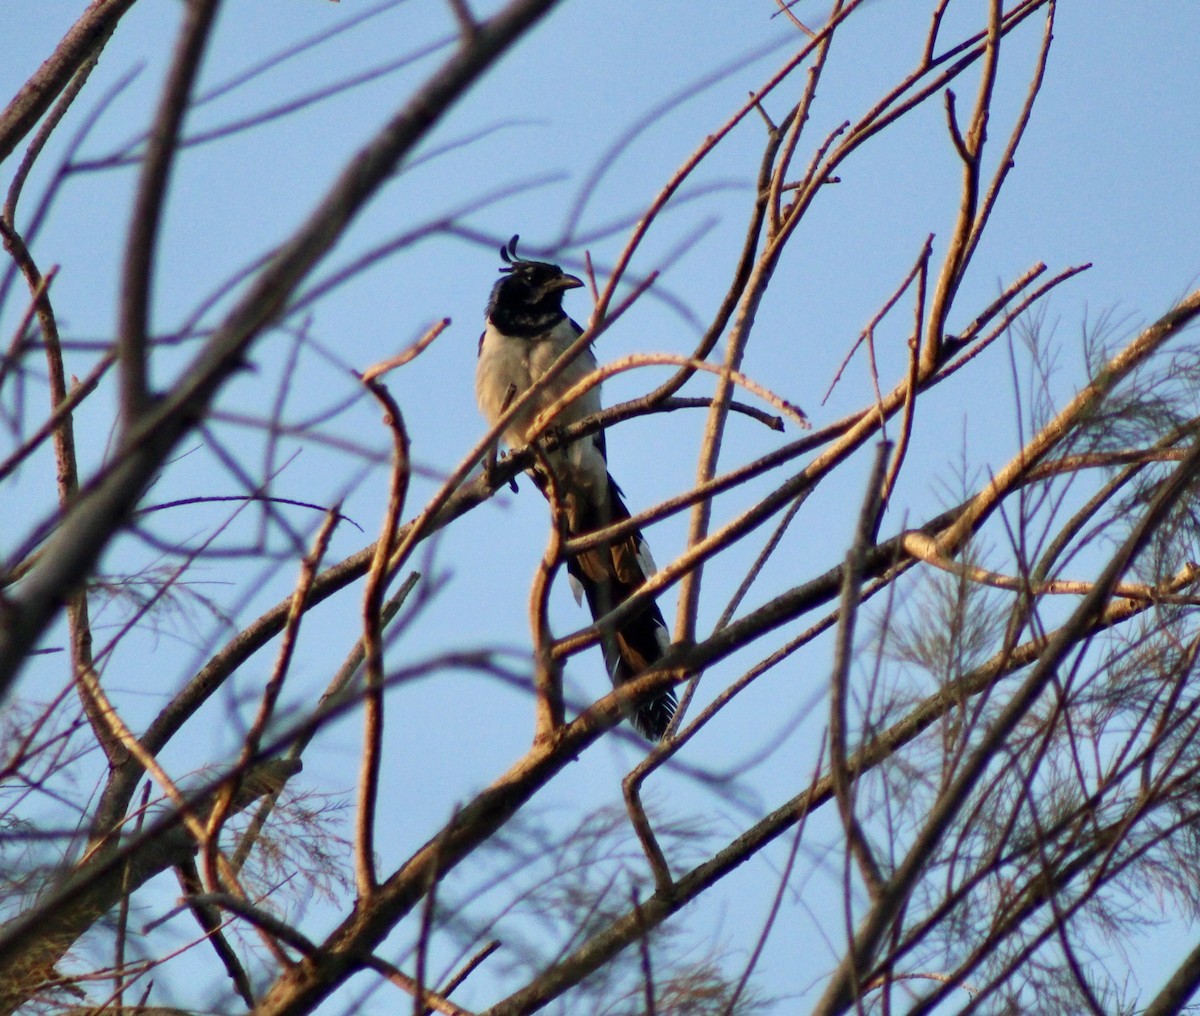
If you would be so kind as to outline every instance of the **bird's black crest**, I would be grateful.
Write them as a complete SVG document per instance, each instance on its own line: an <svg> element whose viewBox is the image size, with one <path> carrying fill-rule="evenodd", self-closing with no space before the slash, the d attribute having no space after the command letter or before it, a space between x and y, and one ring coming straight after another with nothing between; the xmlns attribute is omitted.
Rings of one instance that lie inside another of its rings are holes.
<svg viewBox="0 0 1200 1016"><path fill-rule="evenodd" d="M564 291L584 285L581 280L564 272L558 264L522 258L517 252L518 234L500 248L500 255L505 264L499 270L503 277L495 282L487 308L487 319L507 335L522 338L532 338L543 334L567 317L562 308L562 299Z"/></svg>
<svg viewBox="0 0 1200 1016"><path fill-rule="evenodd" d="M512 272L515 265L525 260L520 258L517 252L517 245L519 238L519 234L514 234L507 244L502 245L500 249L500 257L505 262L508 267L504 267L498 270L503 273Z"/></svg>

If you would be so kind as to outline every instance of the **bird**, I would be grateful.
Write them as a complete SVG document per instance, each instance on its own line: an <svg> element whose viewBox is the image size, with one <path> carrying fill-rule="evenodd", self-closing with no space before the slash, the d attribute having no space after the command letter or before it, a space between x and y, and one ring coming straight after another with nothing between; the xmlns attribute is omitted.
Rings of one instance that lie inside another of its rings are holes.
<svg viewBox="0 0 1200 1016"><path fill-rule="evenodd" d="M584 283L555 264L521 258L517 253L518 234L500 248L502 277L494 284L486 309L485 329L480 337L475 388L478 405L486 420L493 426L516 398L538 381L584 330L562 309L564 294ZM546 453L531 471L532 479L549 501L556 494L569 538L582 536L630 518L621 490L609 472L604 431L599 430ZM616 539L567 558L566 567L578 602L584 596L596 622L632 596L656 569L641 533L635 529ZM653 599L647 599L642 607L602 636L602 649L612 684L617 688L641 675L663 657L671 643L664 617ZM507 423L500 437L512 449L528 445L536 417L598 366L590 345ZM663 738L678 705L674 692L669 689L637 705L629 717L636 730L652 742ZM602 406L598 384L567 404L553 421L559 429L597 413Z"/></svg>

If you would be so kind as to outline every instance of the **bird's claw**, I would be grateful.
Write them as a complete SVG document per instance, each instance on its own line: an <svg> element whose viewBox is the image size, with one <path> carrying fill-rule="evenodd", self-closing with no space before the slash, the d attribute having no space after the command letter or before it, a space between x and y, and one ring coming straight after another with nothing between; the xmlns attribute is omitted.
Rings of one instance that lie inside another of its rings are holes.
<svg viewBox="0 0 1200 1016"><path fill-rule="evenodd" d="M482 467L484 478L488 485L494 488L496 485L494 477L499 464L504 462L509 456L507 452L498 450L494 445L483 460ZM519 489L515 475L508 478L507 483L513 493L517 493Z"/></svg>

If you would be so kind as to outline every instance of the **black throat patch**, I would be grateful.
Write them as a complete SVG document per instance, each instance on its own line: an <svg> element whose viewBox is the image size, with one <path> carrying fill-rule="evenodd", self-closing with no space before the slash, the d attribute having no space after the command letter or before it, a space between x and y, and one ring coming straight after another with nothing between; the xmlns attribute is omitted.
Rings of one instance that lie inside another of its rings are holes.
<svg viewBox="0 0 1200 1016"><path fill-rule="evenodd" d="M497 330L506 335L522 338L533 339L548 332L567 317L561 306L532 305L508 306L502 303L489 308L488 319Z"/></svg>
<svg viewBox="0 0 1200 1016"><path fill-rule="evenodd" d="M503 334L523 338L534 338L547 332L566 318L562 305L562 289L543 291L520 277L511 275L497 281L492 291L487 309L488 320Z"/></svg>

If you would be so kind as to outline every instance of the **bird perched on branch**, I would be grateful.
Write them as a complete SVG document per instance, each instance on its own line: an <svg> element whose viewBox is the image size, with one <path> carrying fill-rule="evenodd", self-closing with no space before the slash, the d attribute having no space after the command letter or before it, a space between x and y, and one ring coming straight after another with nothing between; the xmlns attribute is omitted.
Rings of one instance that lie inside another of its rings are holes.
<svg viewBox="0 0 1200 1016"><path fill-rule="evenodd" d="M518 258L516 235L501 250L503 276L493 287L486 314L486 327L480 339L476 381L476 397L484 417L493 425L513 401L538 381L583 331L561 308L565 291L584 285L580 279L562 271L558 265ZM591 533L630 518L620 490L608 472L604 432L599 431L543 455L532 473L536 485L562 510L569 538ZM598 621L629 598L655 569L641 533L636 530L567 559L567 568L578 599L584 594L594 619ZM602 646L611 679L616 687L639 676L662 657L671 642L663 617L654 600L649 600L635 613L603 633ZM515 415L502 432L503 440L514 449L528 444L535 418L597 367L591 348L584 348L554 380ZM630 719L645 737L658 741L663 735L677 707L675 695L669 690L638 706ZM601 404L598 384L557 412L553 425L562 428L598 412Z"/></svg>

